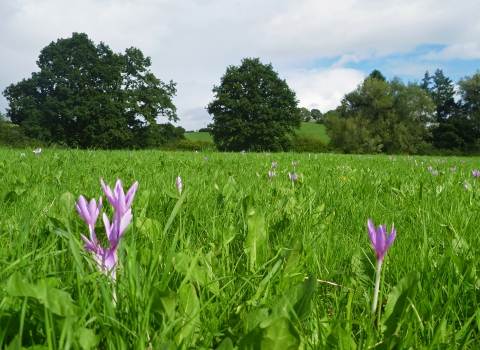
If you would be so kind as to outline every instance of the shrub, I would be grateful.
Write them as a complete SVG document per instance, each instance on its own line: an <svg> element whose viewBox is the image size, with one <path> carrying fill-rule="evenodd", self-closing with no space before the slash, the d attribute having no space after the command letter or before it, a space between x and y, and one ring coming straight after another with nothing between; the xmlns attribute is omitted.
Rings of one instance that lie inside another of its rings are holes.
<svg viewBox="0 0 480 350"><path fill-rule="evenodd" d="M177 145L178 145L178 149L188 151L202 150L215 151L217 150L215 145L213 142L205 141L197 141L186 139L182 140L180 140Z"/></svg>
<svg viewBox="0 0 480 350"><path fill-rule="evenodd" d="M291 150L295 152L308 152L317 153L328 152L329 150L328 146L322 140L316 139L311 136L299 134L294 137L291 142Z"/></svg>

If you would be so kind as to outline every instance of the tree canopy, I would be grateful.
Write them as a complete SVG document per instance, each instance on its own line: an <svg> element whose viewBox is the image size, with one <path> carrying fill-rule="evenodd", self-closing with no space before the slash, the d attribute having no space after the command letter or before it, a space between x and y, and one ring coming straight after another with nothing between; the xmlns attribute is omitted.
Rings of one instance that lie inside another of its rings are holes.
<svg viewBox="0 0 480 350"><path fill-rule="evenodd" d="M31 77L9 86L2 92L10 104L6 114L14 124L18 124L26 136L47 142L64 144L70 147L115 149L124 148L143 148L155 143L165 131L165 127L157 124L157 117L166 117L170 122L178 120L172 99L176 92L175 82L164 83L150 72L151 60L138 49L133 47L126 49L124 54L113 52L104 42L96 45L84 33L73 33L71 38L59 39L42 49L37 64L41 71L32 73Z"/></svg>
<svg viewBox="0 0 480 350"><path fill-rule="evenodd" d="M330 140L330 144L346 153L375 153L379 152L394 153L419 153L427 146L425 139L428 135L428 124L433 121L434 104L428 94L415 84L404 84L398 77L389 82L380 77L379 72L368 77L353 91L345 95L335 113L324 114L324 120Z"/></svg>
<svg viewBox="0 0 480 350"><path fill-rule="evenodd" d="M210 126L214 141L220 151L262 150L279 151L284 151L289 149L291 137L295 129L300 127L301 119L295 92L289 88L285 80L280 79L271 64L262 64L258 58L244 58L240 66L229 66L221 79L220 85L213 88L215 96L213 101L208 104L207 109L209 114L213 115L213 122Z"/></svg>

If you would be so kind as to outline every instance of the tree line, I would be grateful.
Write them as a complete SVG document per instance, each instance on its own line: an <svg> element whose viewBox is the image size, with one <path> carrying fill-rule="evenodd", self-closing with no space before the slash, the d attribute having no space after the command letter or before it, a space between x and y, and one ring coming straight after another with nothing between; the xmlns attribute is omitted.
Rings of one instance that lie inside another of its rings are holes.
<svg viewBox="0 0 480 350"><path fill-rule="evenodd" d="M404 83L398 76L388 81L378 70L374 70L354 91L346 94L336 109L323 113L318 109L299 108L296 94L269 64L264 64L257 58L244 58L239 66L229 66L217 85L213 87L214 99L205 107L214 120L206 129L212 134L216 147L222 151L288 151L301 143L301 149L314 151L327 147L304 137L300 141L295 133L303 120L324 123L330 139L329 150L347 153L404 153L419 154L442 150L470 153L478 152L480 147L480 72L459 80L457 86L439 68L432 76L427 71L422 81ZM130 47L123 53L114 53L104 42L96 45L83 33L73 33L71 38L59 39L42 49L37 64L40 70L20 82L7 86L3 93L9 104L6 115L0 115L0 142L10 144L22 140L23 145L33 142L63 145L67 147L110 149L134 149L157 148L169 142L184 140L185 130L170 123L179 121L172 100L176 93L176 84L172 81L164 83L150 71L151 61L138 48ZM160 117L166 118L168 123L158 123Z"/></svg>

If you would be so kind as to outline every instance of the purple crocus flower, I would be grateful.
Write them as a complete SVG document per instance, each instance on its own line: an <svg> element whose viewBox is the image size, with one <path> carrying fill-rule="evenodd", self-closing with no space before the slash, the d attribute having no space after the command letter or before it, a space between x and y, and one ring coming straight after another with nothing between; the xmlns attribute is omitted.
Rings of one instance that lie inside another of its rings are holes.
<svg viewBox="0 0 480 350"><path fill-rule="evenodd" d="M176 183L178 191L181 196L182 193L182 181L180 177L177 177L176 179Z"/></svg>
<svg viewBox="0 0 480 350"><path fill-rule="evenodd" d="M396 232L394 229L394 225L392 222L392 227L388 239L386 236L386 225L379 225L377 229L375 229L374 225L371 219L368 219L367 224L367 230L373 247L376 253L377 261L383 261L385 254L390 246L396 238Z"/></svg>
<svg viewBox="0 0 480 350"><path fill-rule="evenodd" d="M272 166L275 170L277 167L277 162L272 162Z"/></svg>
<svg viewBox="0 0 480 350"><path fill-rule="evenodd" d="M82 233L81 237L85 243L84 249L88 252L93 252L97 253L99 246L97 238L95 232L95 228L96 222L98 218L102 204L102 197L99 198L98 207L94 198L88 203L84 196L79 196L78 201L75 205L77 211L88 226L90 239L86 238Z"/></svg>
<svg viewBox="0 0 480 350"><path fill-rule="evenodd" d="M438 175L438 171L437 170L433 170L435 171L432 171L432 174L436 176Z"/></svg>
<svg viewBox="0 0 480 350"><path fill-rule="evenodd" d="M381 270L382 264L386 253L388 249L395 239L396 237L396 232L394 229L394 225L392 222L392 228L387 238L386 235L386 225L379 225L376 230L371 219L367 219L367 231L370 237L371 242L376 254L377 262L377 269L376 274L374 295L372 307L372 315L375 314L378 302L378 297L380 284Z"/></svg>
<svg viewBox="0 0 480 350"><path fill-rule="evenodd" d="M81 234L81 236L85 243L85 251L90 251L94 253L94 259L97 263L100 270L109 271L112 278L116 280L116 271L115 267L117 260L117 249L119 242L132 219L131 205L138 187L138 182L136 182L125 195L121 180L117 180L116 186L113 191L109 186L105 185L103 179L101 179L101 185L108 200L112 205L114 209L114 217L111 224L107 216L104 212L103 215L103 221L106 233L110 245L107 249L100 245L94 231L94 227L100 211L101 203L101 197L100 197L98 206L93 198L89 204L84 197L80 196L76 206L77 210L89 227L90 235L90 240Z"/></svg>
<svg viewBox="0 0 480 350"><path fill-rule="evenodd" d="M288 173L290 180L297 180L298 176L296 173L291 174L289 173Z"/></svg>
<svg viewBox="0 0 480 350"><path fill-rule="evenodd" d="M462 182L462 184L465 190L468 189L468 185L464 182Z"/></svg>
<svg viewBox="0 0 480 350"><path fill-rule="evenodd" d="M456 167L452 167L454 168L450 168L451 172L455 172L456 171Z"/></svg>
<svg viewBox="0 0 480 350"><path fill-rule="evenodd" d="M270 172L269 170L268 175L270 179L271 181L272 179L275 175L275 172Z"/></svg>
<svg viewBox="0 0 480 350"><path fill-rule="evenodd" d="M32 151L37 155L39 155L41 153L42 149L40 148L36 149Z"/></svg>
<svg viewBox="0 0 480 350"><path fill-rule="evenodd" d="M292 166L295 168L297 166L297 162L292 162Z"/></svg>
<svg viewBox="0 0 480 350"><path fill-rule="evenodd" d="M433 169L430 165L427 169L429 169L427 170L431 172Z"/></svg>
<svg viewBox="0 0 480 350"><path fill-rule="evenodd" d="M240 152L243 156L245 154L245 150L243 150Z"/></svg>
<svg viewBox="0 0 480 350"><path fill-rule="evenodd" d="M476 170L472 170L472 174L473 174L475 181L476 179L480 174L480 172L475 169Z"/></svg>

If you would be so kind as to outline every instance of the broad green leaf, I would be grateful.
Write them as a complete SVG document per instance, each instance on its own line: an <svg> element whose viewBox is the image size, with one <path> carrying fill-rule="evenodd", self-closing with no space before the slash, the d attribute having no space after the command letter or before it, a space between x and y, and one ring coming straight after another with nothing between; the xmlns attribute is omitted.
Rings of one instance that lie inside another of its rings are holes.
<svg viewBox="0 0 480 350"><path fill-rule="evenodd" d="M228 337L224 339L223 340L218 347L217 350L232 350L234 349L232 340Z"/></svg>
<svg viewBox="0 0 480 350"><path fill-rule="evenodd" d="M179 292L179 312L181 317L184 319L177 325L175 339L176 343L179 348L186 348L193 346L196 336L196 331L198 330L200 319L200 306L194 285L190 283L185 285Z"/></svg>
<svg viewBox="0 0 480 350"><path fill-rule="evenodd" d="M338 324L328 336L326 340L328 345L332 348L336 349L349 350L355 350L357 346L349 333Z"/></svg>
<svg viewBox="0 0 480 350"><path fill-rule="evenodd" d="M166 316L169 320L173 320L175 313L175 309L178 302L178 295L171 291L165 291L155 290L153 294L153 299L151 308L152 312L157 312L161 314Z"/></svg>
<svg viewBox="0 0 480 350"><path fill-rule="evenodd" d="M261 214L257 212L249 218L247 223L248 227L248 231L246 239L244 243L244 247L249 263L249 267L252 272L255 271L255 267L261 264L261 255L263 251L266 242L265 219Z"/></svg>
<svg viewBox="0 0 480 350"><path fill-rule="evenodd" d="M417 271L413 271L399 281L397 285L390 292L387 297L387 302L384 313L381 318L380 325L383 333L385 337L389 337L398 331L399 327L405 320L405 314L411 302L413 302L416 294L418 283L420 279L420 273Z"/></svg>
<svg viewBox="0 0 480 350"><path fill-rule="evenodd" d="M42 304L53 313L60 316L75 315L79 316L82 310L76 305L74 303L70 295L66 292L45 285L39 286L31 284L23 280L19 272L12 274L7 284L7 292L10 296L19 297L27 297L35 299L41 304Z"/></svg>
<svg viewBox="0 0 480 350"><path fill-rule="evenodd" d="M261 308L255 310L244 316L243 321L244 325L244 329L248 332L255 328L256 327L269 316L269 309L265 308Z"/></svg>
<svg viewBox="0 0 480 350"><path fill-rule="evenodd" d="M237 184L235 180L232 176L230 176L222 191L222 195L225 199L227 202L233 194L234 194L237 187Z"/></svg>
<svg viewBox="0 0 480 350"><path fill-rule="evenodd" d="M77 340L78 343L83 350L87 350L91 349L95 347L99 344L100 340L100 336L96 335L95 334L93 330L85 328L80 328L75 331L75 336Z"/></svg>
<svg viewBox="0 0 480 350"><path fill-rule="evenodd" d="M61 195L59 199L60 211L62 215L65 219L68 219L71 215L72 217L72 213L75 208L74 203L75 203L75 199L74 195L69 192L66 192Z"/></svg>
<svg viewBox="0 0 480 350"><path fill-rule="evenodd" d="M271 314L259 325L262 327L266 327L280 317L288 317L293 321L297 319L301 321L308 317L311 311L311 305L312 295L317 285L317 281L314 275L310 275L309 278L302 283L292 287L283 295L279 299L272 308ZM292 315L292 310L296 314Z"/></svg>
<svg viewBox="0 0 480 350"><path fill-rule="evenodd" d="M245 335L240 341L238 345L238 350L295 350L300 348L300 335L288 318L284 317L280 317L265 328L258 327Z"/></svg>

